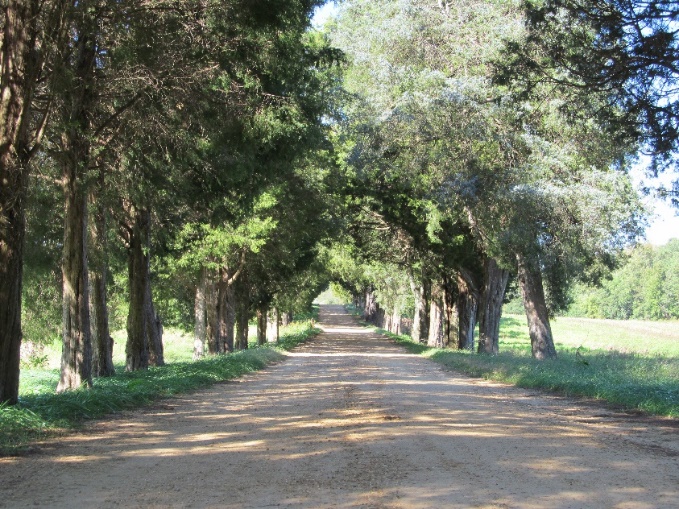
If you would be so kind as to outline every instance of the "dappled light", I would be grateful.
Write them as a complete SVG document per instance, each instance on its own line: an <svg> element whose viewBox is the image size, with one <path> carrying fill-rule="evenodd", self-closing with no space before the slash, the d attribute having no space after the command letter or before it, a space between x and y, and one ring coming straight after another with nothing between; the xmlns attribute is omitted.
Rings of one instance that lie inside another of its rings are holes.
<svg viewBox="0 0 679 509"><path fill-rule="evenodd" d="M582 408L565 399L541 397L500 384L461 377L417 356L409 355L385 338L359 326L339 308L322 309L322 335L289 354L286 362L197 394L185 396L111 422L97 424L83 436L71 436L45 447L45 453L28 458L3 460L2 468L16 466L15 476L30 467L32 482L9 491L0 487L1 500L13 507L17 501L65 507L63 493L72 492L79 479L87 478L92 490L82 500L106 508L122 500L118 486L125 486L125 499L144 506L245 507L458 507L489 506L566 508L597 504L603 507L670 507L677 495L677 452L644 447L643 424L618 420L612 412ZM45 489L47 476L55 488Z"/></svg>

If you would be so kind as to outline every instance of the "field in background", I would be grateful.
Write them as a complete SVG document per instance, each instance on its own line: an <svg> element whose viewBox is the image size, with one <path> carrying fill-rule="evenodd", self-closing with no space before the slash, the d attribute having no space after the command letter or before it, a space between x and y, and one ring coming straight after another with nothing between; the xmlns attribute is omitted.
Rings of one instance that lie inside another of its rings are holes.
<svg viewBox="0 0 679 509"><path fill-rule="evenodd" d="M679 322L650 322L557 318L552 324L558 355L556 360L537 361L532 358L529 338L525 317L520 315L507 315L502 319L500 335L500 355L491 356L450 349L437 349L414 343L406 336L389 335L404 345L413 353L417 353L467 375L508 383L521 387L545 390L568 396L577 396L601 400L623 409L679 418Z"/></svg>
<svg viewBox="0 0 679 509"><path fill-rule="evenodd" d="M61 341L56 341L43 349L40 355L41 362L40 366L24 366L21 371L20 386L20 396L31 394L40 394L54 390L59 380L59 374L61 350ZM164 356L166 363L183 363L193 361L193 353L194 343L193 334L176 329L166 329L163 334ZM117 373L123 373L126 360L125 350L126 333L123 329L112 334L114 340L113 359ZM249 343L256 344L256 326L251 325L249 329Z"/></svg>
<svg viewBox="0 0 679 509"><path fill-rule="evenodd" d="M679 321L657 321L613 320L559 317L552 320L551 324L554 338L558 350L573 350L581 347L588 350L606 352L618 352L624 354L634 354L667 356L679 359ZM504 315L501 327L501 347L523 350L530 354L530 343L525 316L521 315Z"/></svg>

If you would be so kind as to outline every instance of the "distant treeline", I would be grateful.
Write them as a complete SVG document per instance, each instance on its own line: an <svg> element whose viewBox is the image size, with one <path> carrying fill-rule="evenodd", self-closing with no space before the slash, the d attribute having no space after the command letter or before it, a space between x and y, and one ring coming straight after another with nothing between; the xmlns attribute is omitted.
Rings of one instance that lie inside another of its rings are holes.
<svg viewBox="0 0 679 509"><path fill-rule="evenodd" d="M617 319L640 319L644 320L675 319L679 318L679 239L673 239L665 246L639 245L629 253L629 258L612 274L612 278L603 282L600 287L577 286L574 290L574 301L567 314L571 316Z"/></svg>

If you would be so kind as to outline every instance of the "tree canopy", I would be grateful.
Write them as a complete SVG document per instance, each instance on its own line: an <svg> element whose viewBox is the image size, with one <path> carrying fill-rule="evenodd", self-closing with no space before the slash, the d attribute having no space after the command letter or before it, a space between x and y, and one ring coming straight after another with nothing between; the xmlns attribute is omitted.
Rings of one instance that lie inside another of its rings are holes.
<svg viewBox="0 0 679 509"><path fill-rule="evenodd" d="M535 358L555 357L549 316L568 307L575 284L601 282L642 231L644 211L626 173L642 146L667 167L676 152L676 8L672 3L599 1L486 1L345 0L335 18L322 30L311 29L310 19L320 0L102 2L93 0L66 5L58 1L8 0L3 2L0 173L3 185L0 206L0 401L17 402L21 340L42 341L55 336L54 317L61 317L62 364L59 390L70 390L112 373L110 329L127 329L126 370L163 364L162 323L195 329L195 357L247 348L248 323L257 319L259 343L267 341L266 325L305 308L331 280L342 287L370 320L398 333L408 329L414 340L497 355L500 316L507 292L521 291Z"/></svg>

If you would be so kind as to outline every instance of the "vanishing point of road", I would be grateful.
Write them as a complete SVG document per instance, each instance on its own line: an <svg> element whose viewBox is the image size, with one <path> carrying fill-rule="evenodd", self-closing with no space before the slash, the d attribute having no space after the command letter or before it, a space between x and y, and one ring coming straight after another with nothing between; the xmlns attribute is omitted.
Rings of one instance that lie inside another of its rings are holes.
<svg viewBox="0 0 679 509"><path fill-rule="evenodd" d="M0 459L0 507L101 508L128 507L257 508L679 508L679 428L677 421L629 415L596 404L542 394L461 376L429 360L408 353L388 339L356 324L341 307L323 306L321 312L322 334L287 355L286 360L237 380L94 423L77 433L41 444L25 456Z"/></svg>

